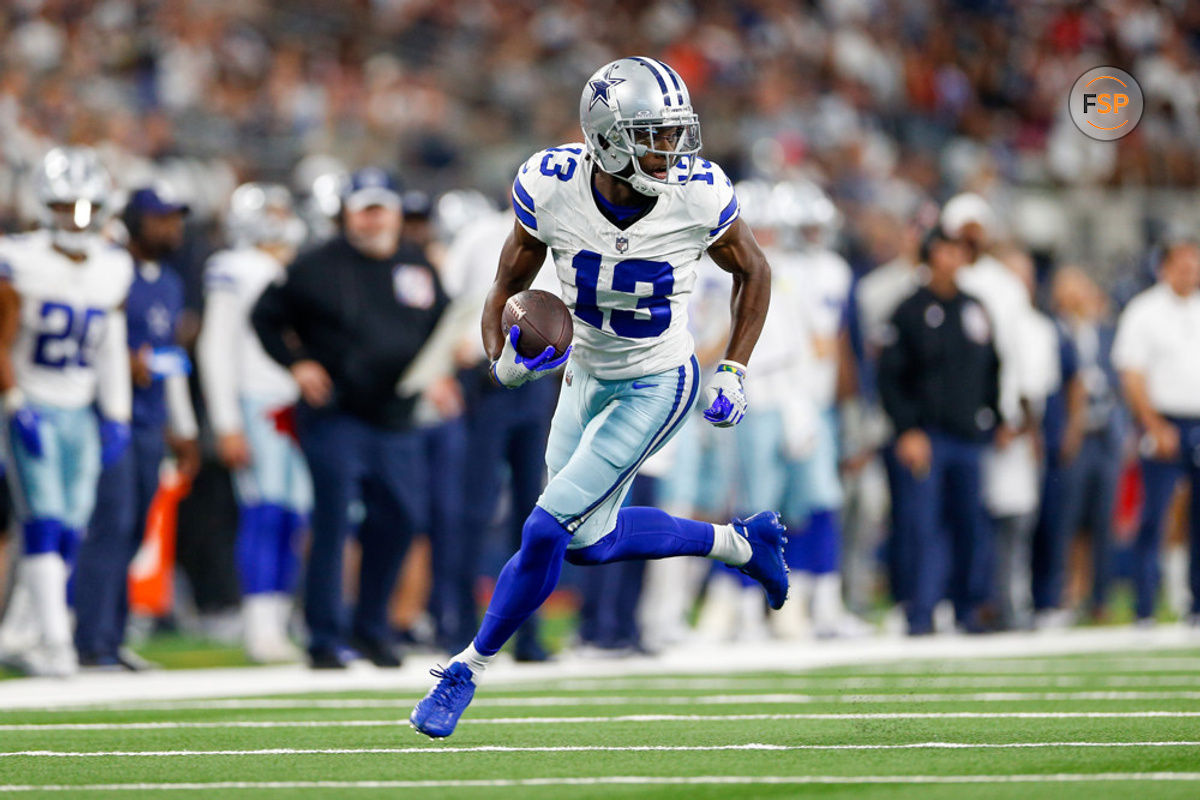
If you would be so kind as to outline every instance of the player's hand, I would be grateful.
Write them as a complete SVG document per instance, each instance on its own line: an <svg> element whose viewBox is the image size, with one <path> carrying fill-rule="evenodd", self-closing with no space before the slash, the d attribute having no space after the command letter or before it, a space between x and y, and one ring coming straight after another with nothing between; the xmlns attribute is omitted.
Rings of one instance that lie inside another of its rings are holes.
<svg viewBox="0 0 1200 800"><path fill-rule="evenodd" d="M247 467L251 461L250 451L244 435L241 431L234 431L219 435L217 442L217 453L220 460L227 469L234 471Z"/></svg>
<svg viewBox="0 0 1200 800"><path fill-rule="evenodd" d="M100 427L101 453L101 463L103 467L108 467L119 459L129 444L131 439L130 427L128 423L111 420L101 420Z"/></svg>
<svg viewBox="0 0 1200 800"><path fill-rule="evenodd" d="M155 379L150 364L153 350L147 343L140 348L130 353L130 365L133 384L139 388L149 388Z"/></svg>
<svg viewBox="0 0 1200 800"><path fill-rule="evenodd" d="M331 397L333 385L329 374L319 362L311 359L305 359L296 362L291 366L290 370L299 388L304 401L313 408L318 408L327 404Z"/></svg>
<svg viewBox="0 0 1200 800"><path fill-rule="evenodd" d="M40 458L43 454L43 448L40 430L41 417L36 410L24 404L24 399L18 390L10 390L5 396L5 409L9 415L11 430L26 452L34 458Z"/></svg>
<svg viewBox="0 0 1200 800"><path fill-rule="evenodd" d="M898 437L896 444L896 456L902 465L906 468L919 480L924 480L930 471L932 463L932 444L927 434L922 430L914 428L907 431Z"/></svg>
<svg viewBox="0 0 1200 800"><path fill-rule="evenodd" d="M493 381L499 385L509 388L514 388L544 376L566 363L574 345L569 345L564 353L556 359L554 348L549 346L541 353L531 358L522 357L516 350L516 344L520 335L520 327L514 323L505 339L502 351L498 359L492 363L490 371Z"/></svg>
<svg viewBox="0 0 1200 800"><path fill-rule="evenodd" d="M739 423L747 411L748 404L743 385L745 374L745 366L732 361L724 360L718 363L716 373L710 381L705 390L706 409L703 413L705 420L717 427L731 427Z"/></svg>
<svg viewBox="0 0 1200 800"><path fill-rule="evenodd" d="M168 446L175 460L178 472L188 480L193 480L201 467L201 452L197 438L185 439L173 436L168 436Z"/></svg>

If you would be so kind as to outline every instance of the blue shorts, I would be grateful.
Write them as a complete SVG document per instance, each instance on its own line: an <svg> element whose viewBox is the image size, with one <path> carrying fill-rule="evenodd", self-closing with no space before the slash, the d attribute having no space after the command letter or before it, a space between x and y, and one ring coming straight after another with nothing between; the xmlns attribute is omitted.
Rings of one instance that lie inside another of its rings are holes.
<svg viewBox="0 0 1200 800"><path fill-rule="evenodd" d="M307 465L299 446L289 435L277 430L271 414L280 407L276 404L270 404L243 396L240 402L243 418L243 433L246 439L251 459L250 466L235 472L234 483L239 503L246 507L269 503L300 513L308 513L312 506L312 485Z"/></svg>
<svg viewBox="0 0 1200 800"><path fill-rule="evenodd" d="M68 409L32 403L30 407L39 414L42 455L34 458L24 447L19 439L8 432L9 450L12 455L15 507L20 520L51 519L61 522L65 527L80 531L87 525L93 510L100 471L100 442L97 417L90 407Z"/></svg>
<svg viewBox="0 0 1200 800"><path fill-rule="evenodd" d="M569 546L573 549L593 544L615 529L617 514L637 470L646 459L665 444L686 421L699 393L698 365L694 357L677 368L633 379L601 381L572 362L568 363L558 404L552 421L546 453L549 481L537 503L574 534Z"/></svg>

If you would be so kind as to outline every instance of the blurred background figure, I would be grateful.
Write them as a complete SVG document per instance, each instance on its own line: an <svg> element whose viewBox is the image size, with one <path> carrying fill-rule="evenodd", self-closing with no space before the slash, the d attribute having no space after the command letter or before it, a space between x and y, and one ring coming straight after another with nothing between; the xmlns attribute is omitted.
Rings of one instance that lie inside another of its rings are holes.
<svg viewBox="0 0 1200 800"><path fill-rule="evenodd" d="M1159 554L1166 512L1180 480L1186 478L1191 488L1190 527L1191 553L1190 561L1191 621L1200 625L1200 420L1200 280L1200 246L1189 240L1167 247L1159 268L1159 283L1136 296L1121 314L1113 347L1113 362L1120 371L1126 399L1142 434L1139 446L1145 491L1144 509L1134 549L1135 611L1139 625L1153 625L1159 580Z"/></svg>
<svg viewBox="0 0 1200 800"><path fill-rule="evenodd" d="M98 232L110 211L111 180L92 149L64 148L49 151L34 178L42 227L33 233L0 241L0 331L0 386L7 429L8 461L18 490L23 547L0 637L0 649L7 663L30 675L72 675L78 666L68 609L68 583L84 530L92 514L101 467L114 464L130 441L131 387L124 309L134 271L129 253L106 242Z"/></svg>
<svg viewBox="0 0 1200 800"><path fill-rule="evenodd" d="M170 453L175 468L186 481L194 477L200 466L198 428L187 384L192 364L178 341L179 320L184 304L184 286L171 261L183 243L186 205L175 198L167 185L139 188L131 194L120 217L134 265L134 277L125 306L132 387L132 442L122 455L102 471L97 488L96 505L80 552L74 587L77 597L75 642L81 667L143 669L149 664L123 645L129 608L127 570L142 541L148 511L159 486L163 458Z"/></svg>
<svg viewBox="0 0 1200 800"><path fill-rule="evenodd" d="M1054 273L1051 289L1052 304L1059 325L1060 363L1064 382L1061 397L1048 403L1044 431L1047 464L1043 489L1043 498L1032 563L1035 622L1039 627L1058 627L1072 622L1076 610L1083 607L1096 622L1106 620L1113 567L1113 522L1119 479L1124 461L1128 422L1120 396L1120 381L1111 359L1115 330L1104 294L1081 268L1067 264ZM1074 587L1065 586L1067 575L1074 576Z"/></svg>
<svg viewBox="0 0 1200 800"><path fill-rule="evenodd" d="M877 383L878 362L883 349L888 344L891 318L896 308L915 291L925 278L920 255L922 240L937 214L937 208L927 203L924 221L916 208L903 220L896 254L888 261L872 269L856 283L854 293L862 354L859 377L863 407L860 415L851 417L849 429L862 454L878 451L887 483L887 534L885 544L885 560L888 590L894 606L888 622L904 625L904 603L908 600L911 575L907 568L914 546L910 535L909 516L904 507L904 494L898 491L901 468L891 444L893 433L890 422L882 406Z"/></svg>
<svg viewBox="0 0 1200 800"><path fill-rule="evenodd" d="M444 280L447 291L457 304L469 308L454 357L464 391L467 457L460 473L465 498L460 525L453 538L435 544L435 556L440 646L448 652L458 653L470 643L479 624L475 584L482 571L483 542L499 511L506 549L519 545L524 522L545 484L545 444L560 382L554 380L534 381L512 390L496 386L489 377L489 364L478 331L478 320L494 277L501 249L517 221L510 211L499 212L481 193L461 190L443 195L437 206L442 226L455 232L445 256ZM514 641L514 656L520 661L543 661L549 656L539 638L539 616L535 615L518 629ZM545 264L534 281L533 288L558 292L558 280L552 263Z"/></svg>
<svg viewBox="0 0 1200 800"><path fill-rule="evenodd" d="M909 514L913 544L910 562L902 566L913 575L906 608L910 636L933 633L933 611L938 602L949 594L957 620L967 631L980 631L978 613L988 593L988 534L982 495L982 469L985 446L994 437L999 416L1000 368L994 343L993 325L979 301L958 288L957 274L966 261L967 247L939 227L927 234L920 254L930 279L897 307L892 317L879 365L878 380L881 399L895 432L895 453L901 469L897 489Z"/></svg>
<svg viewBox="0 0 1200 800"><path fill-rule="evenodd" d="M1062 380L1057 333L1052 320L1031 306L1036 287L1033 263L1026 253L1010 247L999 252L999 260L1023 286L1029 305L1016 332L1020 354L1019 392L1030 419L985 455L985 503L992 522L994 573L992 592L992 618L985 623L1000 630L1029 629L1033 623L1033 603L1031 595L1032 540L1040 503L1043 450L1040 423L1049 397L1059 390Z"/></svg>
<svg viewBox="0 0 1200 800"><path fill-rule="evenodd" d="M282 279L306 233L286 187L276 184L247 183L234 190L225 219L228 248L213 255L206 265L204 319L197 349L206 406L221 463L233 473L238 503L237 565L241 583L244 648L248 657L255 662L292 661L301 657L287 634L299 561L300 533L305 530L313 496L308 471L296 442L292 407L300 395L294 377L265 353L251 325L250 314L266 286Z"/></svg>
<svg viewBox="0 0 1200 800"><path fill-rule="evenodd" d="M312 539L305 572L305 617L309 632L309 665L319 669L343 669L353 654L347 650L342 591L343 545L351 528L351 506L361 500L363 512L357 531L362 553L357 599L349 629L354 649L380 667L400 666L388 618L388 604L405 551L414 533L429 529L426 513L430 479L414 414L419 398L399 394L396 386L418 355L448 302L439 279L420 249L401 244L402 208L395 182L383 169L365 168L352 175L341 201L341 234L299 257L287 270L285 279L266 288L252 311L252 322L267 354L290 371L301 392L294 419L313 485Z"/></svg>

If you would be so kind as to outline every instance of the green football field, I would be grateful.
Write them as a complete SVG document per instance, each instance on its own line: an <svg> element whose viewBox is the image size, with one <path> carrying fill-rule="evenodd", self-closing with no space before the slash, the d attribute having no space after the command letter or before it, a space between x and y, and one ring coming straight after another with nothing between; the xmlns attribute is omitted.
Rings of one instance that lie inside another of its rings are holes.
<svg viewBox="0 0 1200 800"><path fill-rule="evenodd" d="M568 679L531 684L484 684L454 738L435 743L413 733L405 719L418 694L353 693L131 703L109 706L0 712L0 795L68 797L523 798L755 798L759 797L948 798L1200 798L1200 649L1040 658L900 662L782 673Z"/></svg>

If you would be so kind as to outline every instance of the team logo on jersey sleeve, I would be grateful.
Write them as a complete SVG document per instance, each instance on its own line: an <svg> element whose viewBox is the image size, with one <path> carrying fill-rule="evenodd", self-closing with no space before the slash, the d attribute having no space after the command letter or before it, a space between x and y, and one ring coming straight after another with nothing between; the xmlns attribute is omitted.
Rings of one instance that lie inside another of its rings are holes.
<svg viewBox="0 0 1200 800"><path fill-rule="evenodd" d="M436 299L436 292L432 277L429 271L417 265L411 264L398 264L393 267L393 288L396 299L403 305L422 309L428 309L433 305Z"/></svg>
<svg viewBox="0 0 1200 800"><path fill-rule="evenodd" d="M618 235L615 240L615 247L618 253L625 253L629 248L629 240L627 236L623 235Z"/></svg>

